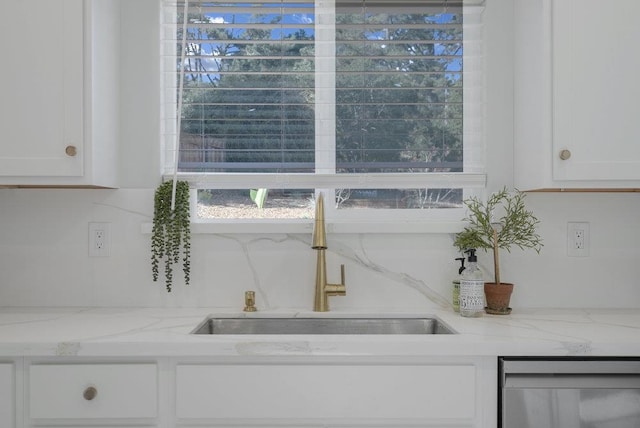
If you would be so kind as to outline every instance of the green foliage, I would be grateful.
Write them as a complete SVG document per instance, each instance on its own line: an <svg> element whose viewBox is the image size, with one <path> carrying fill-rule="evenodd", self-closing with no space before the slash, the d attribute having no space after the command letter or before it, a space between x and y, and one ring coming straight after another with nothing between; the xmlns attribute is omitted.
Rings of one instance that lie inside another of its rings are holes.
<svg viewBox="0 0 640 428"><path fill-rule="evenodd" d="M171 204L173 189L173 182L169 181L161 184L156 190L154 200L154 211L152 235L152 272L154 281L158 281L160 263L164 262L165 283L167 291L171 292L173 281L173 265L180 263L180 255L182 252L182 267L184 274L185 283L189 285L190 277L190 231L189 186L186 181L178 181L176 185L175 202L175 209L171 210Z"/></svg>
<svg viewBox="0 0 640 428"><path fill-rule="evenodd" d="M209 205L213 204L213 200L214 198L212 189L198 189L198 194L197 199L199 203L203 203L204 204Z"/></svg>
<svg viewBox="0 0 640 428"><path fill-rule="evenodd" d="M468 217L463 220L470 222L461 233L457 233L454 244L461 252L471 248L493 250L496 280L495 282L499 283L498 249L510 250L514 245L521 249L534 249L538 254L543 244L536 230L539 221L532 212L527 210L524 203L525 193L518 191L511 194L504 187L502 190L494 194L484 203L474 197L464 201L469 213Z"/></svg>
<svg viewBox="0 0 640 428"><path fill-rule="evenodd" d="M250 189L250 198L256 205L259 209L262 209L266 200L268 192L268 189L262 188L258 189Z"/></svg>

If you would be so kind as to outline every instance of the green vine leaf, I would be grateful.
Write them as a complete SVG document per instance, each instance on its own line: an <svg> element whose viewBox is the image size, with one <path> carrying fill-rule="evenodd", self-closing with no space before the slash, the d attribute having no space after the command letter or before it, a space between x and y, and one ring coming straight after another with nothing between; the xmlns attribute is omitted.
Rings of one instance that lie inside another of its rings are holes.
<svg viewBox="0 0 640 428"><path fill-rule="evenodd" d="M171 210L171 204L173 189L173 182L162 183L156 190L154 198L154 212L151 245L151 262L153 282L157 281L160 275L160 266L163 262L166 290L171 293L173 282L173 266L182 262L182 268L186 285L190 284L190 227L189 186L187 181L178 181L176 185L175 200L175 209Z"/></svg>

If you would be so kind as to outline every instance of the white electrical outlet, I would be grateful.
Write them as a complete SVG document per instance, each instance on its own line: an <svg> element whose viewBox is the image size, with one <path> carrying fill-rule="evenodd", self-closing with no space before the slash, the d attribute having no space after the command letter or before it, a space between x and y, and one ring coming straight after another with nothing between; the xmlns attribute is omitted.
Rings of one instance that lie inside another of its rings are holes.
<svg viewBox="0 0 640 428"><path fill-rule="evenodd" d="M106 257L110 256L111 233L110 235L111 224L102 222L89 222L89 257Z"/></svg>
<svg viewBox="0 0 640 428"><path fill-rule="evenodd" d="M590 234L588 222L568 222L567 233L567 255L573 257L588 257L589 255Z"/></svg>

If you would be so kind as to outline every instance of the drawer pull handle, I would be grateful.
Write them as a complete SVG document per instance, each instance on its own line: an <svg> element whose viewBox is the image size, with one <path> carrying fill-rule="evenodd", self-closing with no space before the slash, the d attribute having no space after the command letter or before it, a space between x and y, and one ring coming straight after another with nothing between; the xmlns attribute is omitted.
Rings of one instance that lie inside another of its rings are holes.
<svg viewBox="0 0 640 428"><path fill-rule="evenodd" d="M90 401L94 399L97 395L97 390L95 387L91 386L86 388L83 393L83 396L85 400Z"/></svg>
<svg viewBox="0 0 640 428"><path fill-rule="evenodd" d="M559 156L561 160L568 160L571 156L571 151L566 149L562 149L564 150L561 150Z"/></svg>

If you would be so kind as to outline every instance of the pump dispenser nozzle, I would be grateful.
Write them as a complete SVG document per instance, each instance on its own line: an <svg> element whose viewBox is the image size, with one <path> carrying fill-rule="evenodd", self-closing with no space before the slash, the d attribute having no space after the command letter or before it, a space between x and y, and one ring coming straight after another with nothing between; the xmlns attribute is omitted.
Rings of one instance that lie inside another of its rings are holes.
<svg viewBox="0 0 640 428"><path fill-rule="evenodd" d="M464 265L464 263L466 259L463 257L460 257L455 259L455 260L460 261L461 265L459 268L458 273L461 274L466 268Z"/></svg>
<svg viewBox="0 0 640 428"><path fill-rule="evenodd" d="M468 259L469 262L477 262L476 249L469 249L465 251L465 254L469 254Z"/></svg>

